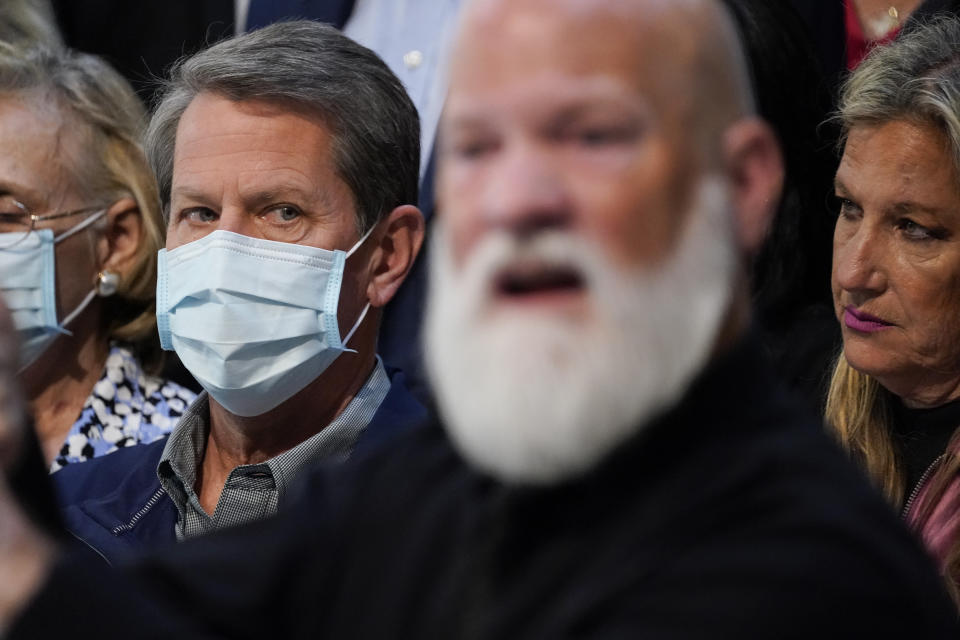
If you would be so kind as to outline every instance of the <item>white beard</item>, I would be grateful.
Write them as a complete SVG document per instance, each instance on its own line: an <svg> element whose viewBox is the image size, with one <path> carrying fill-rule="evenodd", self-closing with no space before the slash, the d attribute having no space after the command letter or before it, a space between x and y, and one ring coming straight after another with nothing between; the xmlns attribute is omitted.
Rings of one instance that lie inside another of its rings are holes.
<svg viewBox="0 0 960 640"><path fill-rule="evenodd" d="M434 230L425 331L427 367L445 427L458 451L472 464L504 482L547 485L578 476L676 402L708 360L730 303L737 264L729 196L719 178L702 179L681 240L673 254L655 270L628 271L614 266L605 258L603 249L568 232L544 232L523 241L506 231L488 233L459 272L454 267L441 223ZM590 306L585 319L521 309L492 311L493 274L520 258L533 258L550 265L573 266L583 277Z"/></svg>

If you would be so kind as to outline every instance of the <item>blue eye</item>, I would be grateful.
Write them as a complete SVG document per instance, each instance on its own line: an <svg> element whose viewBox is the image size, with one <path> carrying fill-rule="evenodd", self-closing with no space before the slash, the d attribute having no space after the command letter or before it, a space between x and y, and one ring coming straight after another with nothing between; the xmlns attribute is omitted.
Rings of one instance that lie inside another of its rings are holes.
<svg viewBox="0 0 960 640"><path fill-rule="evenodd" d="M183 210L180 215L180 218L188 220L192 222L201 223L206 223L216 221L218 218L218 214L210 209L203 207L197 207Z"/></svg>
<svg viewBox="0 0 960 640"><path fill-rule="evenodd" d="M296 209L287 205L282 207L278 207L277 210L279 214L280 219L284 221L291 221L295 219L300 216L300 212Z"/></svg>

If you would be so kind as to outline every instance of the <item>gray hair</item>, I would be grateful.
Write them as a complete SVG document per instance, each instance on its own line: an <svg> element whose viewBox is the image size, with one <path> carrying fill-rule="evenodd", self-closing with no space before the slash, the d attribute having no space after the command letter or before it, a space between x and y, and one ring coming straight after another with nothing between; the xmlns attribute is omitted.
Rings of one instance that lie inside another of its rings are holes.
<svg viewBox="0 0 960 640"><path fill-rule="evenodd" d="M303 20L278 23L219 43L176 64L146 132L145 147L158 180L164 212L169 215L176 132L180 118L194 97L205 91L236 101L259 100L305 110L321 117L333 135L333 166L352 192L356 204L358 232L364 233L393 208L405 204L416 204L419 174L419 121L416 109L397 78L374 52L354 42L329 25Z"/></svg>
<svg viewBox="0 0 960 640"><path fill-rule="evenodd" d="M62 46L62 40L57 28L53 10L49 0L1 0L0 5L0 40L11 43L35 42L52 47Z"/></svg>
<svg viewBox="0 0 960 640"><path fill-rule="evenodd" d="M877 47L849 77L842 88L838 116L841 126L841 146L853 127L860 125L876 125L895 120L908 120L930 124L942 131L947 142L956 168L960 172L960 20L951 16L942 16L910 28L889 45Z"/></svg>

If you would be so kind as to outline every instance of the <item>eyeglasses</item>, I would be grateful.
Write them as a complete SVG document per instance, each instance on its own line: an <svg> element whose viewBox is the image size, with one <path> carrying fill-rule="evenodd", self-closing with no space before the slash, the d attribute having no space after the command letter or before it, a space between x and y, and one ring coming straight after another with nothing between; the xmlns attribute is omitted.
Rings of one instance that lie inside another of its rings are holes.
<svg viewBox="0 0 960 640"><path fill-rule="evenodd" d="M88 207L71 211L39 215L30 213L26 206L18 201L6 198L7 205L2 207L8 211L0 210L0 250L12 249L28 238L37 227L37 223L58 219L103 212L104 206ZM11 207L18 211L10 211Z"/></svg>

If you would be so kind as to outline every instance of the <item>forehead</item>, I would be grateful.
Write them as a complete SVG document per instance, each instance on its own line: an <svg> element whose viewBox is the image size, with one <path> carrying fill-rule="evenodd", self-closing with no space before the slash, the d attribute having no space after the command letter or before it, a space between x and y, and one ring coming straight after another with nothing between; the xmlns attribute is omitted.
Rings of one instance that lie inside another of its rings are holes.
<svg viewBox="0 0 960 640"><path fill-rule="evenodd" d="M468 12L460 32L450 73L448 108L453 111L469 109L470 104L494 104L522 94L538 95L545 107L567 99L620 94L620 98L641 97L657 110L676 109L683 96L690 94L691 63L697 47L688 29L679 28L670 11L658 10L645 14L637 3L557 0L553 3L531 0L515 0L482 4Z"/></svg>
<svg viewBox="0 0 960 640"><path fill-rule="evenodd" d="M33 208L45 206L48 200L55 201L59 192L73 189L75 185L64 165L65 159L68 163L79 155L79 126L68 126L63 113L55 102L36 92L21 93L0 95L0 141L3 145L4 153L0 155L0 189L12 192Z"/></svg>
<svg viewBox="0 0 960 640"><path fill-rule="evenodd" d="M946 137L934 124L905 120L896 120L874 125L857 125L850 130L837 176L838 182L850 188L855 187L857 181L877 179L876 187L883 186L888 189L928 191L933 185L955 194L960 194L960 183L957 178L958 172Z"/></svg>
<svg viewBox="0 0 960 640"><path fill-rule="evenodd" d="M328 149L333 138L327 126L316 116L295 108L259 101L235 101L215 94L201 93L192 100L179 121L176 134L175 161L214 151L225 154L256 150L267 155L288 151L295 153L319 149Z"/></svg>

